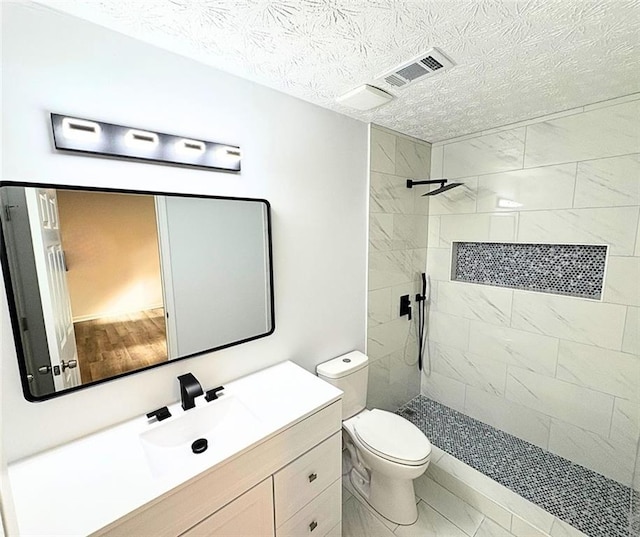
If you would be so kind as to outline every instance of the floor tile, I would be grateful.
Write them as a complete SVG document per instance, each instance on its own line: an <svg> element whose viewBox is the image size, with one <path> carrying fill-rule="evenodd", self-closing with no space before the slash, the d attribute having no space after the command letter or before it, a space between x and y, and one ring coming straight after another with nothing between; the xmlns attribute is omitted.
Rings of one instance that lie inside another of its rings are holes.
<svg viewBox="0 0 640 537"><path fill-rule="evenodd" d="M360 496L351 483L348 475L343 477L343 490L345 490L357 501L363 505L363 507L369 511L371 515L378 519L385 526L393 532L399 525L390 521L377 512L367 503L365 499Z"/></svg>
<svg viewBox="0 0 640 537"><path fill-rule="evenodd" d="M451 522L421 500L418 504L418 518L417 522L409 526L399 526L395 532L395 536L401 537L470 537L457 527Z"/></svg>
<svg viewBox="0 0 640 537"><path fill-rule="evenodd" d="M430 506L453 523L468 535L473 536L479 527L483 519L483 515L475 509L440 485L426 476L423 476L415 481L416 494Z"/></svg>
<svg viewBox="0 0 640 537"><path fill-rule="evenodd" d="M347 502L343 504L342 521L342 537L394 537L393 532L389 529L377 518L360 502L355 497L351 497Z"/></svg>

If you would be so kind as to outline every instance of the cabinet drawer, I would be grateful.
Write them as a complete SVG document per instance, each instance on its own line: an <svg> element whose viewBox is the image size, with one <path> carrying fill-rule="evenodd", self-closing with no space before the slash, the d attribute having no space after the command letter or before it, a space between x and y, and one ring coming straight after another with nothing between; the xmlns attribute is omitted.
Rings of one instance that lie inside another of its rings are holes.
<svg viewBox="0 0 640 537"><path fill-rule="evenodd" d="M254 537L273 537L274 533L272 492L271 477L261 483L183 534L182 537L227 537L231 536Z"/></svg>
<svg viewBox="0 0 640 537"><path fill-rule="evenodd" d="M342 484L341 479L337 479L333 484L282 525L276 529L276 537L323 537L329 534L341 521L341 500Z"/></svg>
<svg viewBox="0 0 640 537"><path fill-rule="evenodd" d="M341 433L337 433L332 436L275 474L274 479L276 527L281 525L332 483L341 476Z"/></svg>

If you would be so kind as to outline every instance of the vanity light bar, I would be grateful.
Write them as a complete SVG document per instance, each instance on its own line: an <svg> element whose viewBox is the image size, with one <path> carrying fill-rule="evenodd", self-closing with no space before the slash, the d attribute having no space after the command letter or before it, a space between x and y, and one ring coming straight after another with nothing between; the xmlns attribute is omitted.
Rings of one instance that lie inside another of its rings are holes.
<svg viewBox="0 0 640 537"><path fill-rule="evenodd" d="M164 133L142 130L131 127L60 115L52 113L51 117L55 149L63 151L77 152L91 155L104 156L169 164L190 167L237 172L241 171L241 152L239 147L215 142L191 139Z"/></svg>

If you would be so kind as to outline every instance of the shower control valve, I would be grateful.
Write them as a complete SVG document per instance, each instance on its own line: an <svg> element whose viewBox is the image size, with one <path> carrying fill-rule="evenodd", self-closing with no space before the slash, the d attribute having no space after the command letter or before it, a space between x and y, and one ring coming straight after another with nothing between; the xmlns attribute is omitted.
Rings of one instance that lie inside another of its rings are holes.
<svg viewBox="0 0 640 537"><path fill-rule="evenodd" d="M401 317L407 315L409 322L412 318L412 312L410 296L408 294L400 296L400 311L399 313Z"/></svg>

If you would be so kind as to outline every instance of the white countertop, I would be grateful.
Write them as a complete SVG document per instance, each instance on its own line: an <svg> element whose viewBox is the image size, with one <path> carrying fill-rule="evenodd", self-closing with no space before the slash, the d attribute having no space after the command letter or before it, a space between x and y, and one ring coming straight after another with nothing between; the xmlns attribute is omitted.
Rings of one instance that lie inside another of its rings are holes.
<svg viewBox="0 0 640 537"><path fill-rule="evenodd" d="M140 441L140 434L179 418L184 414L179 402L169 406L173 417L153 425L143 416L9 465L9 475L21 536L88 535L142 506L199 474L228 461L341 398L342 392L291 362L284 362L227 384L222 397L235 397L258 418L258 425L242 429L223 452L213 449L193 457L189 465L173 468L160 476L151 466ZM215 405L216 401L208 403L201 397L197 397L197 407Z"/></svg>

